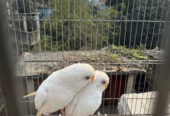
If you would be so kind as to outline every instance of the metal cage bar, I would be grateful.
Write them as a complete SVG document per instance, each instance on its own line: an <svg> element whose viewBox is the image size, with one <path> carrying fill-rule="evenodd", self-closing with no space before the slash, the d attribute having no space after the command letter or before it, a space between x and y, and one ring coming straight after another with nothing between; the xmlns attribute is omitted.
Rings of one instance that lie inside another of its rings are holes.
<svg viewBox="0 0 170 116"><path fill-rule="evenodd" d="M7 0L3 3L9 3L7 8L3 9L8 9L7 20L8 35L13 38L10 38L10 44L12 55L16 57L15 65L18 65L16 70L19 84L21 91L19 97L36 90L38 87L52 72L78 62L85 62L91 64L94 68L105 72L109 75L110 81L109 88L103 93L102 104L95 114L99 113L111 115L114 114L121 115L120 111L118 110L119 104L122 99L126 99L121 103L127 105L122 115L127 115L131 114L134 115L151 113L153 104L150 98L155 97L155 94L159 89L158 83L163 84L165 80L161 77L161 67L164 63L164 56L166 55L165 44L168 37L167 31L169 27L169 6L170 4L168 0L85 0L13 0ZM24 115L35 115L36 111L34 105L33 97L19 101L24 105ZM0 96L5 102L3 88ZM160 113L162 115L163 112L156 112L156 115ZM131 105L127 104L131 99ZM5 86L1 82L0 86ZM154 103L156 102L156 98L152 98L155 99ZM149 103L144 102L149 101Z"/></svg>

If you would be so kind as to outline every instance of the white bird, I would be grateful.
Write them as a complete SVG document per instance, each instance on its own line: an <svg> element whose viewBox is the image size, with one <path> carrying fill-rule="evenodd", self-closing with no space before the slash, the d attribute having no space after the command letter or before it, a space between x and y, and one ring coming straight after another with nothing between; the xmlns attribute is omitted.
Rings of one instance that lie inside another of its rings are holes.
<svg viewBox="0 0 170 116"><path fill-rule="evenodd" d="M102 98L102 94L104 90L108 87L109 82L109 78L107 74L103 72L99 71L95 71L95 80L86 86L77 93L72 101L66 106L65 111L67 116L86 116L93 115L97 109L98 109L101 104Z"/></svg>
<svg viewBox="0 0 170 116"><path fill-rule="evenodd" d="M35 95L35 99L34 100L36 109L38 110L37 116L41 116L41 114L48 115L51 113L52 113L61 109L68 105L74 97L77 92L88 84L92 81L94 80L94 75L95 73L93 68L91 65L83 63L78 63L52 73L39 87L37 91L24 97L24 98L27 97L34 95Z"/></svg>

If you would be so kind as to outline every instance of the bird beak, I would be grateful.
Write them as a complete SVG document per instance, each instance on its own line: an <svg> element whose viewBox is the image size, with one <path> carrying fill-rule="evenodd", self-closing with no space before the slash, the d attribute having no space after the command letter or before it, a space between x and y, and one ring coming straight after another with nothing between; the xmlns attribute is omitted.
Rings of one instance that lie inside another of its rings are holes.
<svg viewBox="0 0 170 116"><path fill-rule="evenodd" d="M93 82L95 78L94 75L91 79L91 82Z"/></svg>
<svg viewBox="0 0 170 116"><path fill-rule="evenodd" d="M107 89L108 85L105 85L105 89Z"/></svg>

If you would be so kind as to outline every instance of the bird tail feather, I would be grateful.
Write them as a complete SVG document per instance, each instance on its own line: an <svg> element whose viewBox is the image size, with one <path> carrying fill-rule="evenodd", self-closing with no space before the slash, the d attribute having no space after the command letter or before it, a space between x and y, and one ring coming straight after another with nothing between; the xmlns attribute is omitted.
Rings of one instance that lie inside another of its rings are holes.
<svg viewBox="0 0 170 116"><path fill-rule="evenodd" d="M41 116L42 113L39 111L38 111L36 116Z"/></svg>
<svg viewBox="0 0 170 116"><path fill-rule="evenodd" d="M23 98L32 97L30 96L35 96L36 94L36 92L32 92L34 93L31 93L23 97Z"/></svg>

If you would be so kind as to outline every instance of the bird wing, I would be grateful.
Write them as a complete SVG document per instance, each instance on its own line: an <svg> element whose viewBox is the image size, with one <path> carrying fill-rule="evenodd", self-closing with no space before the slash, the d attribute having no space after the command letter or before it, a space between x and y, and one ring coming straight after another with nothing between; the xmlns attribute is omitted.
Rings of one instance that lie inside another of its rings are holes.
<svg viewBox="0 0 170 116"><path fill-rule="evenodd" d="M99 107L101 103L101 99L95 99L91 97L89 97L85 98L87 97L83 95L83 96L76 98L74 98L70 104L66 107L66 114L69 116L80 116L80 115L82 116L93 115L94 113Z"/></svg>
<svg viewBox="0 0 170 116"><path fill-rule="evenodd" d="M35 105L36 109L39 109L41 107L45 100L47 96L47 91L43 90L45 89L40 88L39 89L36 94L35 98L34 102L35 100Z"/></svg>
<svg viewBox="0 0 170 116"><path fill-rule="evenodd" d="M76 105L78 100L76 99L78 98L74 98L70 103L70 104L66 106L66 113L68 116L71 115L71 114L73 111Z"/></svg>
<svg viewBox="0 0 170 116"><path fill-rule="evenodd" d="M87 115L93 115L98 108L100 107L101 103L101 99L92 99L90 103L89 104L90 108L89 106L89 114Z"/></svg>

